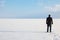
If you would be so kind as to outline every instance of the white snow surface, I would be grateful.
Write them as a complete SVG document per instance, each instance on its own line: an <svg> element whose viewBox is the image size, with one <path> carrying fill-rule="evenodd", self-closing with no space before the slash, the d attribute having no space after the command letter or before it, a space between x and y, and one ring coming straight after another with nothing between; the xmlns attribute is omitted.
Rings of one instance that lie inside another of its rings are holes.
<svg viewBox="0 0 60 40"><path fill-rule="evenodd" d="M50 33L49 31L47 34L46 30L47 26L46 28L46 19L0 19L0 40L60 40L60 19L53 19L52 32Z"/></svg>

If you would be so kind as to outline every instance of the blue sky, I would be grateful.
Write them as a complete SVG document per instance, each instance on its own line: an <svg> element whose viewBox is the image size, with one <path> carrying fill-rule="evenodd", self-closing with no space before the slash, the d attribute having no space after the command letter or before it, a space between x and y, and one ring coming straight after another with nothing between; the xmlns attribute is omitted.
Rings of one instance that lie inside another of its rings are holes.
<svg viewBox="0 0 60 40"><path fill-rule="evenodd" d="M60 0L0 0L0 18L45 18L49 15L47 14L51 14L53 18L60 18Z"/></svg>

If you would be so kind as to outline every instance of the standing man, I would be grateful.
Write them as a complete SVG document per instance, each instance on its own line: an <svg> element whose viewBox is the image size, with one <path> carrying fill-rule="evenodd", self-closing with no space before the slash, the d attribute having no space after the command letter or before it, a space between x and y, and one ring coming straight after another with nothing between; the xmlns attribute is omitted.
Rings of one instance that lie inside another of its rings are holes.
<svg viewBox="0 0 60 40"><path fill-rule="evenodd" d="M50 14L49 14L46 20L47 28L47 33L49 30L50 27L50 33L51 31L51 27L53 23L53 20Z"/></svg>

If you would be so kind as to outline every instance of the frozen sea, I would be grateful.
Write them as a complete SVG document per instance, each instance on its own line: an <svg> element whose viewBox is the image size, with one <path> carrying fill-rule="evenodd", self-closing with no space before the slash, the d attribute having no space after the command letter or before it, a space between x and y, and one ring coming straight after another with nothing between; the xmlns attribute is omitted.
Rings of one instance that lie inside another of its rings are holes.
<svg viewBox="0 0 60 40"><path fill-rule="evenodd" d="M50 33L49 31L47 34L46 30L47 26L46 28L46 19L0 19L0 40L60 40L60 19L53 19L52 32Z"/></svg>

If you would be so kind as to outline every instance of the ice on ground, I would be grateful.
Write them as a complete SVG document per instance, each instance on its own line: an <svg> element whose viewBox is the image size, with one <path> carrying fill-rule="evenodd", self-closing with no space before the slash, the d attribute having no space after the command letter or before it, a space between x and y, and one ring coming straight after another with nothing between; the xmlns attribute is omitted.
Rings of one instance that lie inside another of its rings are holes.
<svg viewBox="0 0 60 40"><path fill-rule="evenodd" d="M53 33L40 32L0 32L0 40L60 40L59 36Z"/></svg>
<svg viewBox="0 0 60 40"><path fill-rule="evenodd" d="M60 40L60 30L59 32L60 28L60 24L58 23L60 23L60 19L54 19L53 22L52 29L52 33L46 33L46 27L47 29L46 24L46 19L0 19L0 40Z"/></svg>

